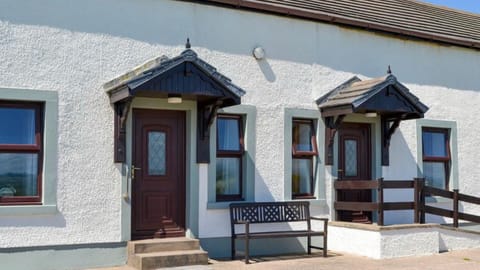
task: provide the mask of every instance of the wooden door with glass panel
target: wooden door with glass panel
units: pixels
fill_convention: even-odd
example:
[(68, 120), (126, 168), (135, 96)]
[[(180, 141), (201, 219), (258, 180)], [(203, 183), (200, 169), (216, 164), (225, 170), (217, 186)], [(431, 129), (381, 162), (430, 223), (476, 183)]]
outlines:
[(134, 109), (133, 114), (133, 156), (131, 172), (132, 186), (132, 239), (172, 237), (184, 236), (185, 224), (185, 112), (181, 111)]
[[(370, 124), (352, 123), (343, 123), (338, 131), (339, 139), (338, 181), (347, 180), (351, 181), (362, 180), (371, 180), (371, 159)], [(339, 190), (337, 193), (337, 201), (352, 202), (372, 202), (372, 197), (371, 190)], [(371, 223), (372, 219), (372, 213), (363, 211), (337, 211), (337, 220), (344, 221), (362, 223)]]

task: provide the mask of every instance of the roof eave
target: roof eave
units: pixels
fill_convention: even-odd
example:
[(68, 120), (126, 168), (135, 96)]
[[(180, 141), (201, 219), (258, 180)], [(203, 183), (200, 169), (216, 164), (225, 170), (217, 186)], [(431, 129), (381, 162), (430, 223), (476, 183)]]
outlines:
[(211, 2), (231, 6), (238, 8), (243, 8), (289, 16), (294, 16), (300, 18), (337, 24), (384, 32), (395, 34), (399, 34), (404, 36), (418, 38), (429, 41), (433, 41), (448, 44), (477, 49), (480, 49), (480, 40), (459, 38), (438, 34), (434, 34), (416, 30), (409, 30), (384, 24), (367, 21), (318, 11), (314, 12), (309, 10), (298, 8), (293, 8), (276, 5), (253, 0), (208, 0)]

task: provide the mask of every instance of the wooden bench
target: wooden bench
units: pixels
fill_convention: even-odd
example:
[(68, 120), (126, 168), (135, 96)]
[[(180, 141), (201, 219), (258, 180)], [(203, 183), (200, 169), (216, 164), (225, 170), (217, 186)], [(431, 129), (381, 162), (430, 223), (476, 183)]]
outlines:
[[(231, 255), (232, 261), (235, 257), (236, 252), (235, 243), (236, 239), (245, 239), (245, 263), (249, 264), (249, 251), (250, 239), (274, 238), (297, 237), (307, 237), (307, 244), (308, 254), (311, 254), (311, 248), (319, 249), (323, 249), (323, 256), (327, 257), (327, 230), (328, 218), (318, 218), (310, 216), (309, 206), (309, 202), (305, 201), (296, 201), (292, 202), (276, 202), (234, 203), (230, 204), (231, 238)], [(307, 228), (297, 229), (293, 229), (285, 231), (275, 231), (277, 230), (252, 232), (249, 224), (274, 223), (289, 223), (291, 222), (304, 222)], [(319, 220), (323, 221), (323, 231), (313, 231), (311, 228), (311, 220)], [(323, 236), (323, 248), (311, 245), (311, 236)], [(236, 225), (244, 225), (244, 231), (237, 233), (235, 229)]]

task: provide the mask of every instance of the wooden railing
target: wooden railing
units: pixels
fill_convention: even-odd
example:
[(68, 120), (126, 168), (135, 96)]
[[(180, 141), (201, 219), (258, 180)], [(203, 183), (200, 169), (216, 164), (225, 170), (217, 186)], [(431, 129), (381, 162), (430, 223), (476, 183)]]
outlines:
[[(459, 201), (480, 205), (480, 198), (464, 194), (459, 193), (458, 190), (448, 191), (424, 185), (426, 181), (422, 178), (416, 178), (413, 180), (391, 180), (385, 181), (381, 178), (376, 180), (335, 181), (334, 186), (337, 191), (342, 190), (377, 190), (377, 202), (368, 202), (336, 201), (334, 205), (335, 210), (358, 211), (377, 211), (378, 217), (377, 224), (383, 226), (384, 224), (384, 212), (398, 210), (413, 210), (415, 223), (425, 223), (425, 213), (453, 218), (454, 227), (458, 227), (458, 219), (480, 223), (480, 216), (459, 212)], [(384, 189), (414, 189), (414, 201), (390, 202), (384, 202)], [(425, 200), (426, 194), (448, 198), (453, 200), (453, 210), (449, 210), (426, 205)]]
[[(463, 202), (480, 205), (480, 198), (460, 193), (458, 189), (454, 189), (453, 191), (448, 191), (428, 186), (424, 186), (423, 191), (422, 198), (421, 205), (417, 214), (421, 222), (424, 223), (425, 221), (425, 213), (426, 213), (452, 218), (454, 227), (458, 227), (458, 220), (464, 220), (477, 223), (480, 223), (480, 216), (459, 212), (459, 202)], [(441, 197), (452, 199), (452, 210), (444, 209), (427, 205), (425, 205), (425, 194), (428, 194)]]

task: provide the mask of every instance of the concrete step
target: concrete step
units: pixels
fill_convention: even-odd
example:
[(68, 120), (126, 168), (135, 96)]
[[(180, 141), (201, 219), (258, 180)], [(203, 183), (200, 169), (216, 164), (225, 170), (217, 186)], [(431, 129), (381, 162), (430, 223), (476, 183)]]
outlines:
[(208, 253), (202, 250), (198, 249), (199, 250), (185, 250), (167, 251), (148, 253), (140, 253), (134, 255), (135, 259), (134, 267), (140, 270), (151, 270), (158, 269), (166, 267), (174, 267), (192, 265), (204, 265), (208, 264)]
[(180, 237), (176, 238), (151, 239), (135, 241), (130, 241), (128, 244), (128, 254), (148, 253), (165, 251), (184, 250), (196, 250), (200, 249), (199, 240), (195, 239), (191, 239), (184, 237)]

